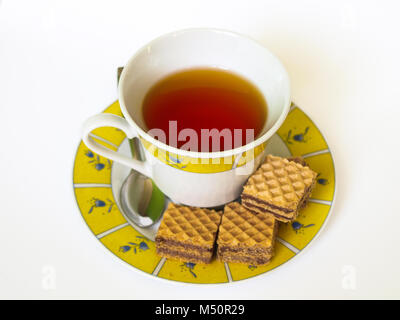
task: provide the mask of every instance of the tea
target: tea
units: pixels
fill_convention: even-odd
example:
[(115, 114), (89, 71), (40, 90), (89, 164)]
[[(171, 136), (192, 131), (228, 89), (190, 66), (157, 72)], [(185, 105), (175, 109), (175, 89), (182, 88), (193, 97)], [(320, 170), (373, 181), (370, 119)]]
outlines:
[[(167, 144), (180, 148), (187, 149), (187, 133), (191, 132), (196, 134), (198, 138), (195, 144), (190, 150), (207, 152), (214, 151), (224, 151), (246, 144), (246, 130), (253, 130), (254, 139), (261, 133), (267, 118), (267, 104), (261, 92), (249, 81), (233, 73), (218, 69), (192, 69), (175, 73), (160, 80), (148, 92), (143, 102), (143, 118), (148, 130), (155, 129), (160, 129), (165, 132)], [(229, 143), (229, 133), (231, 138), (238, 137), (237, 130), (241, 130), (241, 137)], [(200, 138), (208, 129), (210, 133), (209, 137), (205, 136), (206, 141)], [(171, 133), (171, 123), (176, 125), (177, 133)], [(216, 129), (223, 135), (216, 135)]]

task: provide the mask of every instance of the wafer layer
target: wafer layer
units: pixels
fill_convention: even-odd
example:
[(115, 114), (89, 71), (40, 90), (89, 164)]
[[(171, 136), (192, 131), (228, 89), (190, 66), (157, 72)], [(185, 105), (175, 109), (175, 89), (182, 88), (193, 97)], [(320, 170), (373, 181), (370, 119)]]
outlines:
[(169, 246), (157, 246), (156, 250), (157, 254), (164, 257), (182, 261), (186, 262), (203, 263), (210, 263), (211, 259), (212, 259), (213, 251), (207, 252), (200, 252), (196, 250), (184, 250), (177, 248)]
[(277, 222), (273, 215), (266, 213), (255, 215), (237, 202), (233, 202), (226, 205), (224, 209), (224, 213), (220, 227), (217, 241), (218, 247), (218, 258), (225, 262), (236, 262), (247, 263), (255, 265), (260, 265), (268, 263), (273, 256), (274, 250), (273, 250), (278, 226)]
[(287, 159), (269, 155), (259, 169), (250, 177), (243, 190), (242, 196), (242, 204), (251, 211), (257, 213), (271, 213), (279, 220), (285, 222), (293, 221), (297, 216), (299, 210), (305, 203), (310, 195), (315, 184), (317, 174), (311, 170), (308, 166), (304, 166), (303, 161), (299, 158), (294, 158), (292, 162)]
[(156, 248), (159, 255), (170, 258), (199, 263), (209, 263), (212, 257), (216, 236), (221, 219), (221, 213), (217, 212), (213, 210), (183, 206), (177, 205), (170, 203), (165, 213), (156, 237)]

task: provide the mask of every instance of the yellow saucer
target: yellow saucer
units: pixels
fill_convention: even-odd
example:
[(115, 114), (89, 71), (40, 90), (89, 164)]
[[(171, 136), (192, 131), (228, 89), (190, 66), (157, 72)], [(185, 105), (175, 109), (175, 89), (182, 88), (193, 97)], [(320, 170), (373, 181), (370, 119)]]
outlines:
[[(271, 146), (267, 147), (267, 151), (277, 155), (286, 156), (290, 155), (303, 156), (311, 168), (318, 173), (317, 184), (307, 207), (302, 210), (295, 222), (287, 224), (281, 224), (276, 245), (276, 254), (269, 265), (261, 267), (231, 263), (223, 263), (214, 260), (211, 264), (207, 265), (180, 262), (163, 258), (156, 255), (154, 242), (148, 238), (140, 228), (131, 226), (124, 217), (114, 196), (118, 183), (112, 183), (112, 175), (115, 168), (113, 162), (97, 155), (91, 151), (81, 142), (76, 153), (73, 174), (73, 184), (75, 196), (81, 215), (91, 231), (104, 246), (116, 256), (133, 267), (155, 277), (182, 282), (203, 284), (226, 283), (250, 278), (270, 271), (282, 265), (300, 253), (320, 232), (330, 214), (335, 195), (335, 171), (333, 159), (327, 143), (319, 130), (306, 114), (293, 103), (285, 122), (272, 139), (278, 142)], [(114, 128), (99, 128), (92, 132), (92, 136), (99, 142), (115, 150), (119, 149), (126, 137), (124, 133)], [(118, 100), (107, 108), (104, 112), (122, 116)], [(151, 201), (158, 201), (156, 197)], [(317, 259), (322, 257), (312, 257)]]

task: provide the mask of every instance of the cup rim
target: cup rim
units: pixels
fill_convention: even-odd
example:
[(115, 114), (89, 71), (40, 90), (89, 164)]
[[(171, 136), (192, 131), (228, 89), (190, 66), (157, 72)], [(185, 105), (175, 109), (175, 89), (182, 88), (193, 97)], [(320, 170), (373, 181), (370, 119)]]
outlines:
[[(188, 28), (174, 31), (162, 35), (150, 41), (140, 48), (127, 62), (121, 74), (119, 84), (118, 90), (120, 107), (123, 114), (128, 122), (136, 131), (138, 135), (157, 147), (161, 149), (181, 156), (185, 156), (193, 158), (218, 158), (229, 157), (240, 154), (255, 148), (268, 140), (281, 126), (289, 112), (291, 103), (290, 90), (290, 80), (287, 72), (280, 60), (265, 47), (256, 40), (246, 35), (224, 29), (214, 28)], [(202, 31), (222, 33), (231, 36), (239, 38), (243, 38), (251, 41), (268, 55), (270, 55), (282, 69), (285, 82), (286, 81), (288, 89), (285, 96), (285, 104), (279, 117), (272, 127), (259, 137), (253, 141), (243, 146), (224, 151), (212, 152), (200, 152), (184, 150), (174, 147), (173, 147), (154, 138), (137, 125), (130, 115), (125, 105), (123, 90), (123, 85), (124, 81), (127, 76), (126, 66), (130, 65), (136, 58), (140, 54), (150, 45), (164, 38), (170, 37), (175, 35), (193, 31)]]

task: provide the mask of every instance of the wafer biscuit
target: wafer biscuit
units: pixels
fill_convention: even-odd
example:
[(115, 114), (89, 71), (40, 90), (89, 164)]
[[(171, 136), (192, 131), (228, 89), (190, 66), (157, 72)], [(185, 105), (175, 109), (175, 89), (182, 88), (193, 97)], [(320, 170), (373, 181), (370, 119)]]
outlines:
[(221, 219), (221, 213), (213, 210), (178, 205), (170, 203), (164, 214), (163, 218), (156, 237), (156, 250), (159, 255), (164, 257), (181, 260), (186, 262), (205, 263), (209, 263), (212, 258), (216, 236)]
[(236, 202), (232, 202), (225, 206), (221, 224), (219, 230), (217, 242), (218, 246), (217, 253), (218, 259), (224, 262), (232, 262), (245, 263), (253, 265), (263, 265), (269, 263), (274, 253), (274, 245), (278, 227), (278, 223), (272, 214), (266, 213), (255, 215), (240, 204)]
[(279, 221), (286, 222), (292, 221), (297, 217), (299, 209), (303, 206), (309, 197), (315, 184), (317, 174), (298, 160), (293, 161), (283, 158), (269, 155), (261, 166), (249, 179), (245, 185), (241, 196), (242, 204), (254, 213), (272, 213)]

